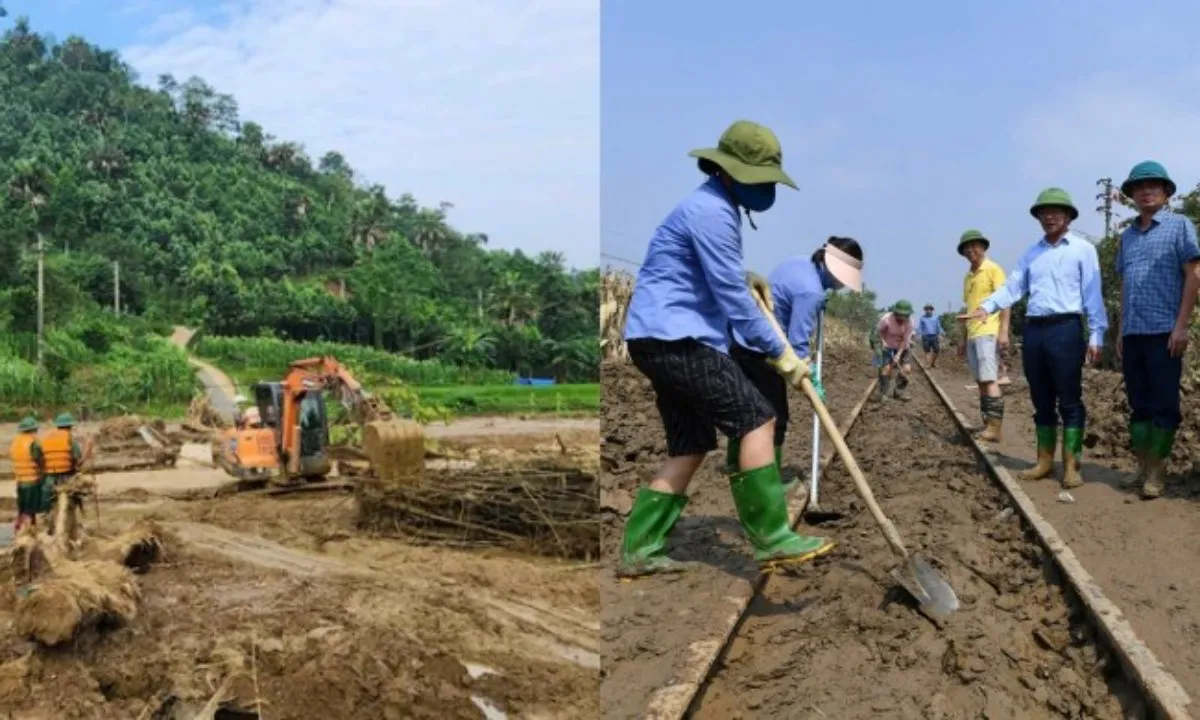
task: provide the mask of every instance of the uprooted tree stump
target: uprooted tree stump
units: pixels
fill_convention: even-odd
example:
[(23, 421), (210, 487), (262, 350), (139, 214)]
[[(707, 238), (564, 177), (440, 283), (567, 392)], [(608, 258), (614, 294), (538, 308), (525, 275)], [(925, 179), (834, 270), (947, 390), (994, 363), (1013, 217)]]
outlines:
[(596, 473), (581, 469), (550, 466), (542, 467), (479, 467), (468, 470), (428, 471), (420, 482), (382, 480), (377, 477), (363, 477), (356, 482), (359, 528), (386, 535), (397, 535), (413, 541), (463, 547), (502, 546), (538, 554), (590, 560), (599, 555), (599, 524)]
[(116, 538), (85, 537), (78, 513), (85, 497), (95, 489), (87, 480), (77, 479), (58, 488), (52, 533), (25, 530), (20, 533), (10, 554), (14, 574), (26, 582), (18, 592), (13, 628), (22, 636), (46, 646), (55, 646), (71, 640), (86, 629), (120, 626), (136, 617), (141, 597), (135, 573), (145, 571), (163, 553), (165, 533), (151, 521), (141, 521)]

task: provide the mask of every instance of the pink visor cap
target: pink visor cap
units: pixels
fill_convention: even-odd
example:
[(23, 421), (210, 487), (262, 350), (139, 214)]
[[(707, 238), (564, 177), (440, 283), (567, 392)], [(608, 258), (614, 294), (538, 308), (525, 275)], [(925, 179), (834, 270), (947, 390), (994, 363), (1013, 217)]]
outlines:
[(824, 249), (824, 262), (831, 275), (847, 288), (861, 293), (862, 285), (861, 275), (862, 271), (862, 261), (855, 258), (831, 244), (825, 244)]

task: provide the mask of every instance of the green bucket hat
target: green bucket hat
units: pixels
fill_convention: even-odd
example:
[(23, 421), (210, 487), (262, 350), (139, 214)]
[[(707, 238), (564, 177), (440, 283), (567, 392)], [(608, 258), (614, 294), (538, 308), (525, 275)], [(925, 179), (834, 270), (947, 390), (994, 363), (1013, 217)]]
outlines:
[(28, 416), (20, 421), (17, 430), (22, 433), (31, 432), (35, 432), (38, 428), (37, 420), (33, 416)]
[(961, 235), (957, 245), (957, 251), (959, 255), (964, 255), (964, 246), (972, 242), (978, 241), (983, 243), (985, 250), (990, 249), (990, 241), (979, 231), (975, 229), (969, 229)]
[(702, 160), (707, 160), (719, 166), (738, 182), (747, 185), (769, 183), (781, 183), (797, 190), (797, 184), (782, 170), (782, 149), (778, 138), (769, 128), (750, 121), (740, 120), (733, 123), (722, 135), (716, 148), (692, 150), (688, 156)]
[(59, 428), (69, 428), (74, 426), (75, 422), (71, 414), (69, 413), (62, 413), (55, 418), (54, 425)]
[(1176, 191), (1176, 184), (1172, 181), (1163, 165), (1155, 161), (1143, 161), (1132, 168), (1127, 179), (1121, 184), (1121, 192), (1127, 196), (1131, 196), (1131, 185), (1144, 180), (1159, 180), (1166, 184), (1168, 197), (1174, 195)]
[(1073, 204), (1069, 195), (1064, 189), (1053, 187), (1044, 190), (1039, 194), (1035, 203), (1030, 209), (1030, 212), (1036, 219), (1038, 210), (1044, 207), (1060, 207), (1067, 210), (1071, 220), (1077, 219), (1079, 213)]
[(911, 315), (913, 311), (913, 307), (909, 301), (903, 299), (896, 302), (891, 308), (891, 312), (901, 315)]

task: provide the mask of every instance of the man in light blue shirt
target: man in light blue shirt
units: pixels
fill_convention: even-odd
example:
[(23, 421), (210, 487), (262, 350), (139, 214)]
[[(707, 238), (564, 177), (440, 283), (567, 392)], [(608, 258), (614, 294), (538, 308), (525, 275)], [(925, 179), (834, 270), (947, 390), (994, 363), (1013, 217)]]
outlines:
[(940, 352), (940, 340), (943, 334), (943, 330), (940, 320), (934, 313), (934, 306), (927, 303), (924, 307), (924, 314), (918, 319), (917, 331), (920, 336), (926, 363), (932, 368), (936, 368), (937, 359)]
[[(862, 249), (855, 239), (842, 237), (830, 237), (826, 243), (809, 257), (798, 257), (787, 260), (774, 270), (767, 279), (774, 306), (774, 314), (781, 328), (786, 328), (789, 343), (800, 358), (807, 361), (811, 357), (810, 343), (818, 317), (824, 313), (827, 291), (845, 287), (857, 292), (861, 290)], [(774, 431), (775, 460), (783, 477), (782, 454), (790, 417), (786, 382), (769, 366), (766, 356), (749, 348), (751, 344), (736, 329), (732, 329), (733, 342), (731, 355), (745, 374), (772, 406), (776, 417)], [(726, 469), (732, 474), (739, 469), (740, 441), (731, 437), (727, 447)], [(824, 390), (818, 377), (811, 380), (820, 398), (824, 401)], [(794, 486), (794, 480), (784, 481), (785, 495)]]
[(618, 576), (627, 578), (686, 569), (665, 555), (667, 537), (687, 502), (686, 489), (708, 452), (717, 449), (716, 431), (741, 442), (739, 472), (730, 475), (730, 486), (740, 522), (750, 540), (761, 570), (801, 563), (831, 550), (833, 543), (824, 538), (798, 536), (790, 527), (785, 497), (773, 451), (775, 411), (728, 354), (730, 326), (790, 384), (797, 387), (808, 374), (808, 365), (777, 335), (752, 296), (743, 267), (741, 213), (766, 212), (774, 203), (777, 183), (797, 187), (782, 169), (782, 150), (777, 137), (769, 129), (749, 121), (737, 121), (726, 130), (716, 147), (692, 152), (707, 180), (675, 207), (654, 233), (635, 285), (624, 333), (632, 363), (648, 378), (654, 390), (666, 437), (668, 459), (648, 486), (640, 489), (627, 519)]
[(1177, 188), (1160, 162), (1146, 161), (1134, 166), (1120, 190), (1136, 204), (1140, 216), (1122, 233), (1115, 266), (1122, 279), (1122, 301), (1117, 344), (1131, 413), (1129, 423), (1131, 446), (1139, 463), (1139, 471), (1127, 485), (1138, 488), (1142, 497), (1148, 500), (1162, 495), (1166, 467), (1182, 417), (1180, 395), (1184, 351), (1189, 343), (1188, 330), (1200, 287), (1200, 253), (1195, 226), (1188, 217), (1170, 212), (1167, 201)]
[[(1059, 418), (1063, 426), (1063, 487), (1069, 489), (1083, 484), (1080, 469), (1086, 413), (1082, 397), (1082, 369), (1085, 362), (1093, 363), (1098, 360), (1108, 322), (1103, 300), (1098, 255), (1095, 247), (1083, 239), (1068, 236), (1069, 224), (1079, 216), (1068, 194), (1060, 188), (1049, 188), (1041, 193), (1030, 211), (1039, 222), (1045, 235), (1024, 254), (1002, 288), (987, 297), (975, 311), (962, 318), (982, 321), (997, 311), (1009, 308), (1028, 294), (1023, 340), (1023, 365), (1035, 410), (1037, 442), (1037, 465), (1018, 475), (1023, 480), (1045, 479), (1053, 473)], [(1087, 338), (1082, 316), (1086, 316)]]

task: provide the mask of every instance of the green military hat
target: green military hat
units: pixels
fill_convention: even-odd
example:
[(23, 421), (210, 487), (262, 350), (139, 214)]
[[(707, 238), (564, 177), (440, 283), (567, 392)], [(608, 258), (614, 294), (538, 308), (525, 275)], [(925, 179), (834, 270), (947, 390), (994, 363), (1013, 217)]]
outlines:
[(1058, 207), (1067, 210), (1071, 220), (1077, 219), (1079, 213), (1068, 194), (1064, 189), (1053, 187), (1044, 190), (1039, 194), (1035, 203), (1030, 209), (1031, 214), (1036, 218), (1040, 209), (1046, 207)]
[(979, 230), (973, 229), (967, 229), (959, 238), (957, 246), (957, 250), (958, 254), (963, 255), (965, 246), (972, 242), (982, 242), (985, 250), (990, 249), (990, 242)]
[(913, 310), (913, 306), (908, 300), (903, 299), (898, 301), (892, 306), (891, 311), (896, 314), (908, 316), (912, 314)]
[(797, 190), (797, 184), (782, 170), (782, 148), (777, 136), (769, 129), (757, 123), (741, 119), (728, 127), (721, 137), (716, 148), (701, 149), (690, 151), (689, 156), (714, 163), (725, 171), (737, 182), (747, 185), (770, 183), (781, 183)]
[(1156, 161), (1143, 161), (1132, 168), (1127, 179), (1121, 184), (1121, 192), (1127, 196), (1132, 195), (1131, 186), (1138, 182), (1146, 180), (1160, 180), (1166, 185), (1166, 194), (1170, 196), (1176, 193), (1176, 185), (1170, 178), (1164, 166)]
[(32, 416), (27, 416), (21, 420), (17, 427), (18, 432), (24, 433), (37, 431), (38, 427), (38, 421)]
[(54, 425), (58, 428), (70, 428), (75, 425), (75, 421), (70, 413), (62, 413), (55, 418)]

